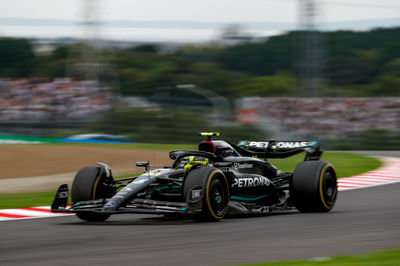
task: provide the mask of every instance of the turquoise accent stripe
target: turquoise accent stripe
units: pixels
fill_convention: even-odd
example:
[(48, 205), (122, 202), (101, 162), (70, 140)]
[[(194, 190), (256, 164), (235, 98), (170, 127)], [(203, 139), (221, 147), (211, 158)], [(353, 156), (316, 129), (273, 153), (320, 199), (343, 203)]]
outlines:
[(164, 186), (162, 187), (156, 188), (150, 191), (148, 191), (149, 194), (153, 193), (155, 191), (159, 191), (170, 188), (181, 188), (181, 186)]
[(258, 200), (264, 198), (265, 198), (269, 195), (263, 195), (253, 198), (244, 197), (238, 196), (231, 196), (230, 199), (234, 200), (249, 201), (253, 201)]
[(315, 148), (316, 145), (318, 145), (318, 142), (315, 141), (311, 143), (304, 149), (307, 151), (309, 151)]
[(319, 143), (315, 141), (311, 143), (310, 142), (309, 146), (313, 146)]
[(169, 188), (181, 188), (181, 186), (164, 186), (162, 187), (157, 188), (154, 190), (158, 191)]

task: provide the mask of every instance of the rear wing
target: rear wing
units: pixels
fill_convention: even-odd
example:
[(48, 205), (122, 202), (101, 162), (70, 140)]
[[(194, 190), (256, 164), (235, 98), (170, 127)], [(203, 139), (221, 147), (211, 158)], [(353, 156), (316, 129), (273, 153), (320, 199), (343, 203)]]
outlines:
[(238, 152), (243, 156), (249, 156), (261, 158), (286, 158), (298, 154), (302, 152), (306, 152), (305, 160), (319, 160), (323, 152), (320, 150), (320, 146), (318, 142), (314, 141), (280, 141), (272, 140), (260, 142), (261, 141), (251, 141), (245, 140), (239, 142), (238, 147), (239, 147)]

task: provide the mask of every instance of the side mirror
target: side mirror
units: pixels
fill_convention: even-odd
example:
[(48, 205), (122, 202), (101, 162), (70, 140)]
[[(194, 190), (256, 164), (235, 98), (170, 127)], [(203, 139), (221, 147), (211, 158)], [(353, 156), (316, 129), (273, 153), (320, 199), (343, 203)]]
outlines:
[(136, 162), (136, 166), (139, 167), (145, 167), (146, 172), (149, 168), (149, 162)]

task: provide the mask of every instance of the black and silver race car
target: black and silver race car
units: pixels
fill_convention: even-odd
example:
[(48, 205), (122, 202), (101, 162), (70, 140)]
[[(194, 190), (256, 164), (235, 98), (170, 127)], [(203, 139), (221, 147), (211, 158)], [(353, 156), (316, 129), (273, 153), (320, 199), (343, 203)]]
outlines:
[[(52, 212), (75, 213), (78, 218), (90, 222), (104, 221), (113, 214), (137, 213), (150, 214), (160, 214), (172, 216), (186, 216), (191, 219), (203, 221), (219, 221), (228, 214), (260, 214), (296, 208), (302, 212), (329, 212), (334, 206), (337, 195), (337, 180), (334, 168), (330, 163), (319, 160), (322, 153), (317, 142), (301, 141), (241, 141), (237, 146), (222, 140), (212, 140), (220, 133), (199, 133), (208, 139), (200, 142), (196, 151), (181, 150), (169, 152), (169, 156), (173, 161), (171, 166), (152, 170), (148, 162), (137, 162), (136, 165), (146, 168), (144, 173), (138, 176), (114, 180), (110, 166), (102, 163), (95, 167), (85, 167), (79, 170), (73, 181), (71, 192), (72, 205), (68, 206), (69, 191), (66, 184), (60, 186), (51, 207)], [(305, 151), (305, 159), (297, 165), (292, 173), (284, 173), (268, 162), (268, 158), (285, 158)]]

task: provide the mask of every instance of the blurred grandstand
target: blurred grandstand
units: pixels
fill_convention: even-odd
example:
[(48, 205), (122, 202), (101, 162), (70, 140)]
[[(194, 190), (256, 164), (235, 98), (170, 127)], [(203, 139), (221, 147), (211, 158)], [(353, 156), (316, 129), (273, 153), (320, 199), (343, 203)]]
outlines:
[(352, 135), (377, 129), (381, 129), (390, 132), (400, 132), (400, 97), (354, 98), (333, 97), (313, 98), (304, 98), (284, 97), (278, 98), (248, 97), (242, 99), (239, 103), (238, 115), (237, 118), (240, 123), (264, 126), (265, 130), (277, 129), (270, 134), (277, 137), (287, 134), (285, 136), (310, 137), (316, 137), (324, 139), (332, 139), (348, 137)]
[(101, 86), (93, 81), (74, 80), (70, 78), (61, 78), (57, 79), (43, 78), (30, 78), (8, 79), (3, 79), (0, 79), (0, 121), (29, 121), (34, 122), (57, 121), (91, 121), (102, 117), (110, 108), (111, 94), (109, 89)]

